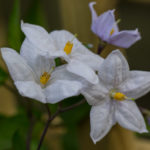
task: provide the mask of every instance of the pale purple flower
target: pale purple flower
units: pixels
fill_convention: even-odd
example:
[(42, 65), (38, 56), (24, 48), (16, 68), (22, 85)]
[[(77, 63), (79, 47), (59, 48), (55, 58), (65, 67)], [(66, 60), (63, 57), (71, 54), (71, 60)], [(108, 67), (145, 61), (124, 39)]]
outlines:
[(96, 2), (92, 2), (88, 4), (90, 5), (89, 6), (92, 14), (92, 22), (91, 29), (101, 40), (113, 45), (124, 48), (128, 48), (137, 41), (141, 39), (141, 37), (138, 31), (138, 29), (132, 30), (127, 30), (119, 31), (117, 23), (117, 21), (115, 21), (114, 10), (109, 10), (103, 13), (102, 15), (98, 16), (95, 11), (93, 7), (94, 4), (96, 4)]

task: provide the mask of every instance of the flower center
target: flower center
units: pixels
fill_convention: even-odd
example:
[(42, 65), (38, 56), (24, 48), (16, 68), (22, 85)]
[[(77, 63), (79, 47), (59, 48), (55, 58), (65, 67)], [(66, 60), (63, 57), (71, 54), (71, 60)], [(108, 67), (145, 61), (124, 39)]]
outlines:
[(110, 30), (110, 35), (112, 35), (115, 31), (113, 27), (111, 31)]
[(116, 100), (121, 101), (125, 99), (126, 97), (123, 93), (117, 92), (118, 93), (114, 93), (112, 97)]
[(68, 56), (72, 51), (73, 45), (73, 43), (72, 43), (75, 38), (76, 36), (77, 38), (77, 34), (75, 34), (72, 40), (67, 42), (64, 48), (64, 53), (65, 51)]
[(51, 76), (52, 71), (53, 73), (54, 67), (53, 67), (48, 71), (50, 72), (45, 72), (41, 75), (40, 79), (40, 83), (44, 85), (47, 84), (47, 83), (49, 80)]
[(50, 78), (51, 75), (47, 72), (45, 72), (41, 75), (40, 79), (40, 83), (44, 85), (47, 83)]
[(124, 94), (120, 92), (116, 92), (112, 90), (110, 93), (110, 97), (113, 99), (117, 100), (117, 101), (130, 100), (134, 100), (134, 98), (130, 98), (128, 97)]
[(115, 31), (114, 26), (118, 24), (121, 20), (119, 19), (114, 23), (113, 27), (110, 32), (110, 36), (114, 34)]

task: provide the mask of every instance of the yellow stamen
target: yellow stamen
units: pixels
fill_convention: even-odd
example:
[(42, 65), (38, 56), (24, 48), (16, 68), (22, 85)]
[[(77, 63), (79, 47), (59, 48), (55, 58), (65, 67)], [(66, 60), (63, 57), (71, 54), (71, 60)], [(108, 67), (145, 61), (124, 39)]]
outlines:
[(110, 93), (110, 97), (113, 99), (120, 101), (127, 100), (136, 100), (133, 98), (127, 97), (126, 95), (120, 92), (115, 92), (113, 89)]
[(72, 51), (73, 45), (72, 41), (73, 43), (73, 41), (77, 36), (77, 34), (75, 34), (71, 41), (68, 41), (65, 46), (64, 49), (64, 53), (65, 51), (68, 56)]
[(45, 72), (41, 75), (40, 79), (40, 83), (44, 85), (47, 83), (50, 78), (51, 75), (47, 72)]
[(111, 31), (110, 30), (110, 35), (112, 35), (115, 31), (113, 27)]
[(113, 98), (116, 100), (121, 101), (126, 99), (126, 96), (122, 93), (118, 92), (113, 94)]
[(69, 41), (68, 41), (65, 46), (64, 49), (64, 50), (68, 56), (71, 52), (73, 47), (73, 43), (72, 43)]
[[(115, 31), (114, 26), (110, 32), (110, 35), (114, 34)], [(120, 24), (121, 19), (118, 19), (113, 26), (118, 24), (119, 22)]]

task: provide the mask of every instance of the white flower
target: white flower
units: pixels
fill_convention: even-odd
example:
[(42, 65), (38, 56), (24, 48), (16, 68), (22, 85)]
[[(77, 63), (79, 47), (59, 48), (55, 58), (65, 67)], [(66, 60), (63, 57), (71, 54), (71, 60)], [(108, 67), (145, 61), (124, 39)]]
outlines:
[(95, 143), (103, 138), (109, 131), (113, 125), (117, 122), (122, 126), (133, 131), (141, 133), (144, 132), (148, 132), (145, 125), (144, 120), (136, 104), (133, 100), (138, 98), (144, 95), (150, 91), (150, 72), (138, 71), (129, 71), (129, 67), (127, 62), (123, 55), (119, 52), (121, 51), (115, 50), (105, 59), (100, 67), (99, 74), (99, 84), (88, 87), (83, 93), (87, 100), (89, 104), (93, 105), (90, 114), (91, 132), (90, 134), (93, 141)]
[(38, 100), (39, 101), (43, 103), (55, 103), (60, 101), (68, 97), (73, 96), (80, 94), (80, 91), (82, 87), (82, 84), (78, 81), (75, 79), (79, 78), (66, 70), (66, 65), (61, 66), (55, 68), (55, 63), (53, 59), (48, 57), (49, 56), (42, 56), (37, 53), (36, 48), (27, 42), (26, 44), (23, 44), (21, 50), (20, 55), (15, 51), (9, 48), (2, 48), (1, 50), (3, 59), (4, 59), (7, 65), (9, 71), (20, 94), (23, 96)]
[(94, 71), (94, 70), (98, 70), (99, 65), (98, 64), (102, 63), (103, 59), (99, 56), (93, 53), (86, 48), (74, 35), (67, 31), (66, 30), (54, 31), (49, 34), (45, 29), (39, 26), (21, 22), (21, 26), (22, 30), (25, 34), (27, 39), (34, 45), (41, 54), (42, 55), (48, 55), (51, 57), (60, 57), (66, 60), (68, 63), (67, 69), (71, 72), (83, 77), (90, 82), (94, 84), (98, 83), (98, 78)]

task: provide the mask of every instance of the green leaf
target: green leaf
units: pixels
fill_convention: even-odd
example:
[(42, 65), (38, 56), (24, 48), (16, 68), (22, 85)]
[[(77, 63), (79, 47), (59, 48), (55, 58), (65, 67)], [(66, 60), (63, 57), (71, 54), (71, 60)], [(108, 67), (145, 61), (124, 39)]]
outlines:
[(8, 79), (8, 75), (0, 66), (0, 85), (4, 84), (7, 79)]
[(14, 4), (11, 12), (10, 15), (8, 27), (8, 42), (9, 46), (18, 51), (19, 51), (21, 44), (21, 36), (20, 21), (20, 0), (14, 0)]

